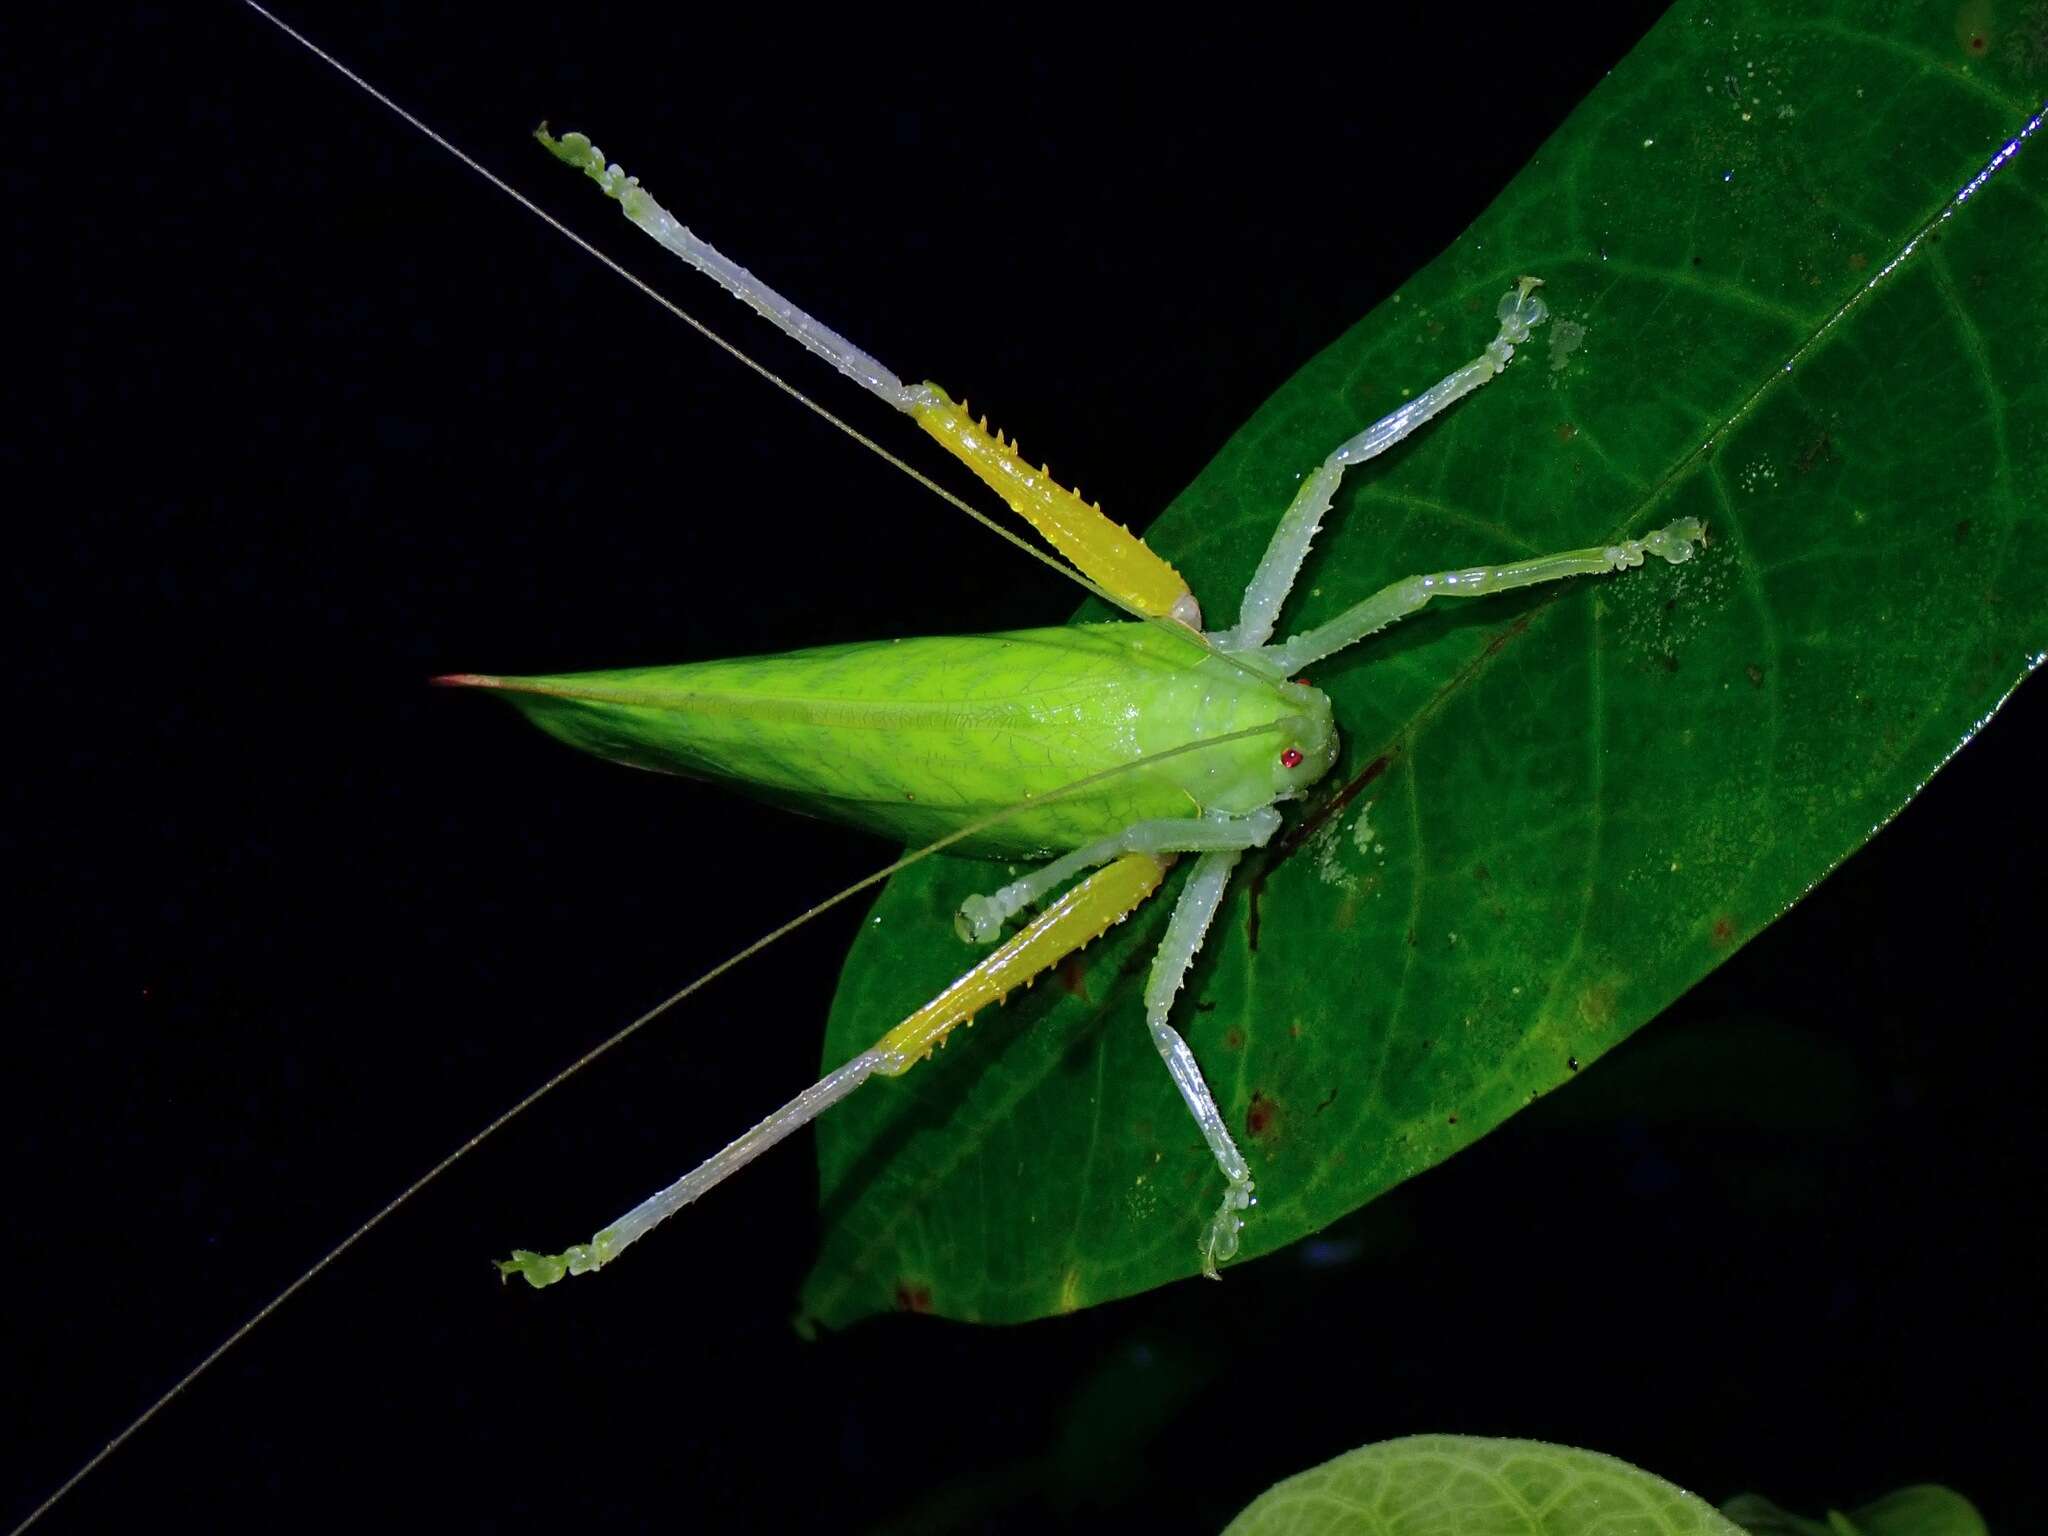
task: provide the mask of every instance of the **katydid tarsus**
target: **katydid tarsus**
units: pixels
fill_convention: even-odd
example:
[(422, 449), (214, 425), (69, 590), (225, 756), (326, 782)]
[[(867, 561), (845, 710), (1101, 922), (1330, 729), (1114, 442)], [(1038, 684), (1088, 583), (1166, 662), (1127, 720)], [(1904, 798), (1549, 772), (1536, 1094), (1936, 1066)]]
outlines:
[[(1429, 360), (1429, 371), (1408, 382), (1419, 388), (1438, 373), (1453, 367), (1482, 349), (1494, 324), (1483, 317), (1475, 322), (1473, 334), (1446, 336), (1440, 356)], [(1209, 618), (1212, 623), (1227, 623), (1235, 617), (1233, 593), (1203, 593), (1213, 611)], [(863, 335), (860, 339), (887, 355), (890, 351), (888, 335)], [(1140, 509), (1118, 509), (1120, 515), (1131, 517), (1134, 522), (1142, 515)], [(1227, 1220), (1219, 1228), (1218, 1249), (1227, 1239)], [(1446, 560), (1457, 558), (1459, 551), (1446, 549)], [(990, 882), (991, 888), (1001, 884), (1001, 876), (993, 876)], [(1306, 474), (1315, 468), (1313, 464), (1303, 464), (1302, 469)], [(1276, 518), (1283, 509), (1276, 504), (1271, 511)], [(827, 315), (826, 319), (844, 321), (844, 317)], [(1280, 751), (1265, 754), (1277, 760)], [(886, 1087), (877, 1087), (870, 1092), (885, 1092)], [(1256, 1177), (1256, 1168), (1249, 1170), (1250, 1177)], [(1156, 626), (1150, 633), (1159, 633)], [(1248, 661), (1242, 665), (1257, 665)]]

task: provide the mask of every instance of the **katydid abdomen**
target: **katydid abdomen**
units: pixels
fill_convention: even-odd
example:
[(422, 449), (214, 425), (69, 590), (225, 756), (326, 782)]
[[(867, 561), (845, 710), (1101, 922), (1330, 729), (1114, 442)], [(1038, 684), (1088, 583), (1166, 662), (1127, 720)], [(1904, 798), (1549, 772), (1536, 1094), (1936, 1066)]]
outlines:
[[(778, 804), (922, 845), (1003, 811), (1003, 818), (954, 844), (954, 850), (998, 858), (1038, 858), (1088, 843), (1141, 821), (1245, 813), (1298, 793), (1328, 769), (1338, 750), (1328, 702), (1321, 692), (1220, 655), (1171, 623), (1114, 622), (983, 635), (862, 642), (754, 658), (528, 678), (463, 675), (445, 681), (502, 690), (536, 724), (572, 746), (632, 766), (717, 781)], [(1146, 761), (1188, 743), (1228, 735), (1238, 739)], [(1045, 798), (1098, 775), (1107, 777), (1076, 792)]]

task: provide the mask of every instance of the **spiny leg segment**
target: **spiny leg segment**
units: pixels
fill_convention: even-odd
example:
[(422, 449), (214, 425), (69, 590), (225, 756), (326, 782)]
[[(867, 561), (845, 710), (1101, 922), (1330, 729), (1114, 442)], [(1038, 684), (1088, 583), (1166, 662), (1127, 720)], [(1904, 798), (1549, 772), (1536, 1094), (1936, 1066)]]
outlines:
[(557, 157), (583, 171), (614, 199), (631, 222), (856, 383), (911, 417), (980, 478), (1088, 577), (1140, 616), (1173, 619), (1199, 632), (1202, 613), (1184, 578), (1137, 537), (1054, 480), (1045, 466), (1032, 467), (1016, 447), (931, 382), (907, 385), (888, 368), (688, 230), (579, 132), (555, 138), (543, 126), (535, 136)]

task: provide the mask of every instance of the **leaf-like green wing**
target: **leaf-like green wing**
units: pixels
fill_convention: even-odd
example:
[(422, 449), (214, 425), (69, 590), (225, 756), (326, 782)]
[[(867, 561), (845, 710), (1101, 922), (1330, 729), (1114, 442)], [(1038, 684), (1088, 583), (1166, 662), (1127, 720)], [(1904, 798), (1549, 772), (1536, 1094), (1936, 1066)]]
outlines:
[[(2020, 139), (2048, 90), (2048, 37), (1958, 32), (1953, 6), (1841, 0), (1678, 6), (1586, 101), (1468, 234), (1268, 401), (1152, 530), (1222, 623), (1299, 474), (1355, 428), (1460, 362), (1491, 332), (1494, 302), (1520, 272), (1544, 277), (1554, 319), (1501, 380), (1400, 450), (1350, 478), (1288, 621), (1311, 623), (1400, 574), (1585, 544), (1690, 514), (1710, 523), (1712, 548), (1691, 564), (1424, 615), (1316, 670), (1346, 735), (1345, 757), (1282, 845), (1247, 861), (1178, 1013), (1259, 1180), (1245, 1254), (1290, 1244), (1463, 1147), (1635, 1030), (1776, 917), (1902, 806), (2048, 648), (2048, 145)], [(803, 1299), (808, 1316), (835, 1325), (891, 1305), (1011, 1321), (1087, 1305), (1190, 1275), (1218, 1181), (1140, 1024), (1141, 973), (1166, 916), (1162, 900), (938, 1060), (843, 1107), (821, 1127), (825, 1249)], [(951, 977), (970, 957), (950, 936), (954, 904), (1001, 878), (992, 867), (933, 860), (888, 888), (846, 967), (824, 1054), (843, 1061)]]
[(1279, 1483), (1255, 1500), (1226, 1529), (1226, 1536), (1555, 1536), (1739, 1536), (1742, 1530), (1697, 1497), (1659, 1478), (1607, 1455), (1530, 1441), (1433, 1435), (1411, 1437), (1360, 1448)]

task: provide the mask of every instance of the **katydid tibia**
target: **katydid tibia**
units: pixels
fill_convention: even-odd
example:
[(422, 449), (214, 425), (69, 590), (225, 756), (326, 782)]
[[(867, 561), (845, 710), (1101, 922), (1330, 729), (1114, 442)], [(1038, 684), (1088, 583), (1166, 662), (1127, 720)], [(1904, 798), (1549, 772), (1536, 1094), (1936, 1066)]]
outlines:
[(1384, 452), (1502, 372), (1547, 312), (1529, 276), (1499, 299), (1496, 335), (1469, 361), (1335, 448), (1303, 478), (1244, 594), (1235, 626), (1204, 632), (1198, 601), (1169, 564), (929, 383), (912, 385), (696, 237), (579, 133), (556, 138), (541, 128), (540, 142), (598, 183), (633, 223), (855, 382), (915, 419), (1133, 619), (994, 635), (872, 642), (744, 660), (544, 677), (457, 676), (444, 681), (499, 690), (545, 730), (576, 747), (641, 767), (727, 782), (767, 798), (914, 842), (941, 838), (963, 853), (1051, 862), (962, 908), (956, 925), (965, 941), (986, 944), (1037, 903), (1058, 898), (923, 1008), (692, 1171), (581, 1243), (553, 1255), (520, 1250), (500, 1268), (540, 1286), (603, 1266), (653, 1227), (876, 1076), (901, 1075), (983, 1007), (1064, 960), (1151, 897), (1178, 855), (1196, 857), (1150, 969), (1144, 996), (1148, 1031), (1224, 1180), (1224, 1195), (1201, 1240), (1201, 1269), (1212, 1278), (1236, 1250), (1256, 1181), (1170, 1012), (1240, 858), (1279, 830), (1278, 805), (1300, 797), (1337, 759), (1330, 701), (1296, 674), (1443, 596), (1479, 597), (1570, 577), (1688, 559), (1706, 531), (1690, 517), (1636, 539), (1514, 562), (1409, 575), (1309, 630), (1275, 643), (1280, 612), (1345, 471)]

